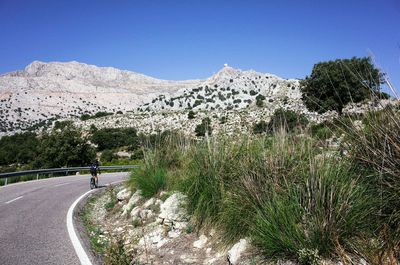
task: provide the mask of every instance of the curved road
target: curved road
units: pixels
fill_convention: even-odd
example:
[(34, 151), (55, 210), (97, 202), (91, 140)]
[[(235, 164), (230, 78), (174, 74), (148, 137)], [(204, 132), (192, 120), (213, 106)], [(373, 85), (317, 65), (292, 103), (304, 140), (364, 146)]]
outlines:
[[(0, 265), (41, 264), (80, 264), (78, 257), (71, 242), (67, 229), (66, 218), (68, 210), (76, 199), (89, 190), (89, 175), (61, 177), (18, 183), (0, 187)], [(99, 185), (104, 185), (125, 179), (128, 173), (104, 173), (99, 176)]]

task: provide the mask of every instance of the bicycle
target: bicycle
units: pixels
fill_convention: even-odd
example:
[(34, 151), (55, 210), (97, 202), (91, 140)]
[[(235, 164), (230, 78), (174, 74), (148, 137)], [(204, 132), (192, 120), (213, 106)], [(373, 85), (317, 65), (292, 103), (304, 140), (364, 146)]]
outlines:
[(90, 179), (90, 187), (91, 189), (96, 188), (98, 188), (98, 179), (97, 175), (93, 176), (93, 174)]

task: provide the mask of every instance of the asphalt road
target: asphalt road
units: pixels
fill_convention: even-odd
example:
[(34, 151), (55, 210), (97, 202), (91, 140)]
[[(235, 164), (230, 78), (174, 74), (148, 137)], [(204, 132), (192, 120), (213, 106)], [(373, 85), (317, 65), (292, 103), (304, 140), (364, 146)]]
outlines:
[[(66, 219), (67, 213), (69, 208), (78, 197), (89, 190), (89, 175), (60, 177), (28, 182), (18, 183), (0, 187), (0, 265), (41, 264), (66, 264), (71, 265), (80, 263), (72, 244), (67, 230)], [(99, 176), (99, 185), (102, 186), (112, 182), (123, 180), (129, 173), (104, 173)]]

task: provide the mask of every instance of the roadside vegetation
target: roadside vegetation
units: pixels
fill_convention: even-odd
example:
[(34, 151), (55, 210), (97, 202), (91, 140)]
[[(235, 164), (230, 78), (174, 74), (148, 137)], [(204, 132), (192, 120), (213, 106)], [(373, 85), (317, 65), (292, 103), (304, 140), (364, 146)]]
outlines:
[[(133, 189), (141, 189), (145, 197), (151, 197), (162, 191), (180, 190), (188, 196), (188, 210), (193, 216), (196, 229), (218, 228), (223, 244), (232, 244), (241, 238), (250, 238), (259, 251), (269, 260), (288, 259), (300, 261), (304, 264), (317, 264), (319, 259), (339, 259), (345, 264), (356, 263), (363, 259), (372, 264), (394, 264), (399, 260), (400, 220), (399, 188), (400, 148), (400, 115), (398, 109), (389, 107), (382, 111), (372, 112), (364, 116), (362, 121), (364, 128), (355, 128), (350, 117), (337, 120), (334, 130), (327, 125), (316, 129), (314, 124), (303, 128), (301, 136), (287, 129), (285, 125), (276, 127), (269, 133), (246, 136), (207, 138), (195, 143), (178, 134), (171, 135), (159, 146), (155, 146), (145, 152), (144, 167), (132, 172), (129, 183)], [(333, 149), (324, 139), (329, 136), (342, 137), (343, 145)], [(300, 121), (297, 128), (303, 127)]]
[[(201, 140), (193, 141), (179, 134), (171, 134), (160, 144), (144, 150), (144, 167), (133, 172), (128, 182), (132, 189), (141, 189), (147, 198), (164, 191), (182, 190), (188, 197), (188, 210), (192, 216), (196, 230), (216, 228), (224, 245), (233, 244), (241, 238), (249, 238), (256, 249), (269, 261), (290, 259), (303, 264), (320, 264), (322, 260), (335, 260), (347, 264), (358, 264), (363, 260), (371, 264), (398, 264), (400, 256), (400, 106), (389, 105), (380, 110), (371, 110), (365, 114), (341, 115), (337, 119), (319, 124), (309, 123), (303, 116), (281, 109), (276, 111), (270, 120), (255, 123), (252, 136), (239, 135), (210, 137), (206, 129)], [(365, 99), (379, 99), (387, 96), (378, 91), (383, 77), (378, 70), (367, 85), (371, 88), (350, 92), (343, 87), (339, 103), (331, 104), (334, 97), (319, 98), (319, 111), (336, 110), (341, 113), (346, 96), (354, 98), (359, 102)], [(353, 59), (345, 62), (367, 66), (370, 61)], [(343, 62), (337, 61), (321, 65), (332, 66)], [(366, 66), (365, 71), (372, 71)]]

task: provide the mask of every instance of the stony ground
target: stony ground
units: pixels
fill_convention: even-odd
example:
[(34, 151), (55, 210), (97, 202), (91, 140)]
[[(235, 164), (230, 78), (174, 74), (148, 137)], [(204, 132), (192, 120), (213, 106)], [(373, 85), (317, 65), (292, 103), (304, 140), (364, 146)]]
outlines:
[[(248, 239), (242, 239), (232, 246), (223, 246), (219, 240), (217, 230), (205, 231), (195, 231), (190, 218), (185, 209), (185, 195), (178, 192), (170, 193), (163, 192), (155, 197), (148, 199), (144, 199), (139, 191), (132, 193), (128, 188), (121, 187), (109, 189), (100, 195), (86, 207), (86, 214), (95, 228), (88, 232), (91, 237), (96, 236), (97, 243), (116, 242), (120, 240), (124, 246), (124, 252), (137, 264), (150, 265), (183, 265), (187, 264), (222, 265), (256, 265), (260, 264), (293, 265), (299, 264), (291, 260), (265, 261), (251, 245)], [(343, 265), (342, 261), (338, 260), (322, 260), (322, 265)], [(362, 260), (354, 264), (368, 265), (368, 263)], [(117, 204), (110, 204), (113, 200)]]
[(139, 190), (133, 194), (125, 188), (118, 192), (114, 191), (119, 202), (106, 210), (111, 200), (110, 196), (112, 192), (108, 191), (98, 197), (88, 214), (93, 223), (101, 230), (98, 240), (102, 241), (122, 239), (125, 246), (125, 250), (132, 255), (139, 264), (208, 264), (212, 265), (233, 264), (260, 264), (246, 239), (241, 240), (232, 246), (223, 248), (219, 243), (216, 231), (212, 230), (208, 232), (194, 231), (190, 218), (184, 209), (185, 197), (182, 193), (162, 193), (157, 197), (146, 200), (140, 194)]

